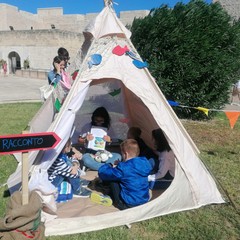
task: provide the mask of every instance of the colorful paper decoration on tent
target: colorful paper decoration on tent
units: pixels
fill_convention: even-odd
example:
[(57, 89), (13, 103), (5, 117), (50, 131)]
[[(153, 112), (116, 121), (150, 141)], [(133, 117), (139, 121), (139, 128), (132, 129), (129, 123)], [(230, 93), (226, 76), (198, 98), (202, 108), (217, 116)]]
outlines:
[(147, 67), (148, 67), (148, 63), (144, 61), (145, 62), (143, 62), (139, 60), (135, 59), (134, 58), (133, 63), (137, 68), (141, 69)]
[(93, 54), (92, 56), (91, 54), (91, 59), (92, 60), (88, 61), (88, 65), (90, 69), (93, 65), (99, 65), (101, 63), (102, 59), (102, 58), (101, 54)]
[(73, 80), (75, 80), (78, 74), (79, 70), (77, 70), (71, 74)]
[(133, 52), (131, 52), (127, 46), (122, 47), (119, 45), (117, 45), (117, 46), (113, 48), (112, 53), (118, 56), (122, 56), (124, 53), (131, 58), (134, 59), (132, 63), (138, 68), (141, 69), (147, 67), (148, 67), (148, 63), (144, 61), (145, 62), (140, 61)]
[(196, 109), (201, 111), (208, 116), (209, 111), (218, 111), (225, 112), (226, 115), (229, 121), (230, 125), (230, 126), (233, 130), (235, 124), (236, 124), (237, 121), (239, 116), (240, 116), (240, 111), (228, 111), (224, 110), (210, 109), (205, 108), (201, 107), (193, 107), (180, 105), (179, 103), (171, 100), (168, 100), (169, 105), (172, 106), (176, 107), (189, 108)]
[(59, 112), (61, 107), (61, 104), (58, 98), (55, 100), (55, 101), (54, 105), (57, 111)]
[(121, 88), (117, 89), (114, 89), (114, 91), (109, 93), (111, 96), (115, 96), (120, 94), (121, 92)]
[(112, 53), (118, 56), (122, 56), (124, 54), (128, 51), (129, 51), (128, 47), (126, 45), (123, 47), (122, 47), (119, 45), (117, 45), (117, 46), (113, 48)]

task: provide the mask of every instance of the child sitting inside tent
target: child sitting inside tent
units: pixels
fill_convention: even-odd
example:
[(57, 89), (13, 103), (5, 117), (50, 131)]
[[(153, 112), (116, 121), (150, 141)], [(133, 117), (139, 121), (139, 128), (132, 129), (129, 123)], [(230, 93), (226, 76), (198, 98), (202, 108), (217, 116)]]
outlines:
[(98, 172), (99, 176), (102, 181), (110, 182), (111, 191), (114, 203), (116, 207), (122, 210), (140, 205), (145, 203), (149, 201), (150, 197), (149, 191), (148, 176), (152, 169), (152, 167), (148, 160), (144, 157), (138, 157), (140, 150), (137, 141), (133, 139), (128, 139), (120, 144), (121, 151), (123, 158), (123, 162), (115, 163), (118, 165), (105, 164), (99, 168)]
[(173, 152), (170, 147), (166, 138), (162, 130), (160, 128), (152, 131), (152, 136), (154, 140), (156, 149), (158, 154), (159, 164), (157, 173), (148, 176), (148, 180), (153, 183), (150, 184), (150, 188), (153, 188), (156, 180), (158, 179), (173, 180), (173, 179), (175, 175), (175, 157)]
[[(88, 181), (84, 180), (80, 178), (80, 173), (79, 164), (78, 160), (73, 160), (68, 157), (67, 153), (69, 153), (71, 149), (71, 143), (70, 138), (65, 145), (62, 151), (52, 165), (48, 170), (49, 179), (52, 184), (56, 187), (59, 188), (63, 182), (66, 182), (70, 184), (72, 189), (73, 193), (74, 196), (83, 197), (89, 197), (91, 193), (91, 191), (87, 190), (84, 186), (88, 185)], [(61, 189), (57, 189), (60, 191), (61, 193)], [(72, 157), (74, 158), (74, 154)]]
[(152, 173), (156, 173), (157, 172), (159, 163), (158, 156), (144, 141), (141, 137), (141, 133), (142, 133), (141, 129), (138, 127), (130, 127), (127, 133), (127, 138), (130, 139), (135, 139), (138, 143), (140, 150), (139, 156), (143, 156), (147, 158), (148, 159), (150, 159), (150, 163), (151, 163), (153, 168)]
[(141, 129), (138, 127), (130, 127), (127, 133), (127, 138), (130, 139), (135, 139), (138, 143), (140, 150), (139, 156), (144, 156), (148, 159), (153, 158), (158, 156), (154, 153), (154, 152), (144, 141), (141, 137), (141, 133), (142, 133)]
[[(106, 135), (105, 135), (101, 138), (99, 138), (95, 144), (95, 145), (100, 144), (104, 144), (107, 142), (111, 142), (111, 138), (107, 134), (107, 132), (110, 127), (111, 123), (111, 119), (107, 110), (103, 107), (98, 107), (100, 108), (95, 109), (93, 113), (92, 112), (91, 122), (83, 127), (81, 135), (79, 137), (78, 142), (81, 144), (88, 143), (94, 139), (94, 137), (91, 131), (94, 128), (105, 129)], [(113, 163), (117, 160), (121, 160), (121, 156), (120, 154), (106, 151), (102, 148), (103, 152), (98, 152), (98, 151), (88, 147), (85, 154), (84, 154), (82, 159), (86, 167), (92, 170), (98, 170), (99, 168), (100, 167), (106, 163)], [(98, 160), (102, 158), (102, 161)]]

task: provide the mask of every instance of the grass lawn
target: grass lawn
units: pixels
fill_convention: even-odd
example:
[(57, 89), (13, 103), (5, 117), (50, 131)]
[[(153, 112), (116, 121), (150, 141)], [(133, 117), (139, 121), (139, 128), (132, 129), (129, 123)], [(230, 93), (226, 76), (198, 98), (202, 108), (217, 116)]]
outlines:
[[(197, 122), (182, 120), (183, 124), (197, 145), (201, 152), (201, 157), (217, 180), (220, 190), (229, 202), (228, 195), (232, 203), (217, 205), (210, 205), (194, 210), (172, 214), (133, 224), (129, 230), (125, 226), (107, 229), (94, 232), (71, 235), (51, 237), (46, 238), (49, 240), (74, 240), (81, 239), (94, 240), (105, 239), (109, 240), (114, 239), (152, 239), (156, 240), (161, 239), (197, 239), (201, 240), (226, 239), (240, 239), (240, 173), (240, 118), (232, 131), (229, 125), (228, 121), (224, 113), (220, 113), (215, 119), (207, 122)], [(19, 104), (6, 104), (0, 105), (0, 111), (1, 115), (0, 122), (0, 135), (21, 133), (27, 125), (29, 121), (40, 107), (40, 103), (23, 103)], [(0, 194), (1, 198), (0, 205), (0, 217), (4, 217), (6, 204), (8, 197), (4, 197), (4, 192), (8, 187), (2, 186), (6, 181), (10, 174), (13, 173), (16, 167), (16, 162), (12, 156), (8, 155), (0, 155), (0, 167), (1, 171), (0, 178)]]

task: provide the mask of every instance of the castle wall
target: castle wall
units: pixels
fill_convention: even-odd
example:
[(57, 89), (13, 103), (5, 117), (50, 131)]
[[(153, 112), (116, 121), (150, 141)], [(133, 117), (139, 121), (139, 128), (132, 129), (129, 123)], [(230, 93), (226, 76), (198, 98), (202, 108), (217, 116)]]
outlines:
[[(17, 56), (17, 66), (23, 68), (24, 64), (24, 60), (28, 59), (30, 62), (30, 69), (43, 69), (48, 70), (51, 66), (53, 57), (57, 56), (57, 51), (59, 47), (64, 47), (69, 51), (71, 59), (74, 59), (84, 40), (82, 32), (87, 24), (98, 15), (98, 13), (80, 14), (63, 14), (63, 8), (41, 8), (37, 9), (37, 14), (34, 14), (19, 10), (17, 7), (3, 3), (0, 3), (0, 14), (1, 18), (0, 25), (0, 59), (7, 60), (10, 72), (12, 68), (13, 64), (12, 58)], [(129, 11), (129, 12), (120, 12), (120, 18), (124, 25), (130, 25), (135, 17), (145, 17), (150, 11)]]
[(43, 21), (36, 16), (36, 15), (26, 12), (22, 11), (18, 11), (18, 8), (10, 5), (4, 4), (0, 4), (0, 14), (1, 18), (0, 25), (0, 29), (1, 31), (10, 30), (10, 26), (12, 26), (14, 30), (28, 30), (32, 27), (36, 29), (42, 29), (46, 28), (46, 26)]
[(30, 68), (37, 69), (44, 69), (49, 70), (51, 66), (53, 58), (57, 55), (58, 48), (64, 46), (69, 52), (71, 57), (74, 58), (77, 52), (81, 46), (83, 42), (83, 35), (81, 34), (58, 30), (37, 30), (27, 31), (21, 30), (23, 31), (0, 31), (0, 59), (7, 60), (11, 52), (16, 52), (20, 56), (21, 62), (21, 67), (23, 67), (24, 60), (29, 59), (30, 63)]
[[(98, 13), (78, 14), (63, 14), (63, 8), (41, 8), (37, 9), (37, 14), (34, 14), (22, 11), (19, 11), (17, 7), (6, 4), (0, 4), (0, 14), (3, 20), (4, 21), (0, 21), (0, 31), (5, 30), (10, 30), (9, 26), (12, 26), (16, 30), (30, 30), (31, 28), (36, 29), (52, 29), (52, 24), (57, 29), (65, 30), (75, 32), (82, 33), (85, 27), (90, 21), (96, 17)], [(131, 25), (134, 18), (141, 18), (146, 16), (150, 12), (147, 10), (142, 10), (138, 11), (128, 11), (120, 12), (119, 16), (121, 21), (126, 25)]]
[(148, 10), (142, 10), (138, 11), (134, 10), (136, 11), (128, 11), (120, 12), (120, 19), (122, 23), (126, 26), (127, 25), (131, 25), (135, 17), (136, 18), (143, 18), (148, 15), (150, 11)]
[(238, 20), (240, 17), (240, 0), (211, 0), (214, 2), (212, 3), (219, 2), (222, 6), (222, 7), (227, 11), (229, 15), (233, 17), (234, 19)]
[[(30, 68), (35, 69), (44, 69), (48, 70), (51, 66), (53, 57), (57, 54), (57, 49), (60, 47), (65, 47), (69, 52), (72, 59), (75, 57), (84, 39), (82, 33), (84, 28), (92, 19), (96, 17), (97, 13), (81, 14), (63, 14), (63, 8), (41, 8), (37, 9), (37, 14), (34, 14), (19, 10), (17, 7), (3, 3), (0, 3), (0, 14), (1, 18), (0, 25), (0, 59), (7, 60), (11, 64), (9, 56), (10, 53), (16, 52), (19, 57), (21, 67), (23, 67), (24, 60), (29, 59), (30, 63)], [(240, 0), (211, 0), (214, 2), (218, 2), (227, 10), (229, 14), (237, 19), (240, 17)], [(124, 25), (131, 25), (134, 18), (143, 18), (149, 14), (148, 10), (139, 11), (128, 11), (120, 12), (119, 17), (121, 21)], [(10, 30), (10, 25), (14, 29)], [(15, 56), (11, 53), (10, 57)]]

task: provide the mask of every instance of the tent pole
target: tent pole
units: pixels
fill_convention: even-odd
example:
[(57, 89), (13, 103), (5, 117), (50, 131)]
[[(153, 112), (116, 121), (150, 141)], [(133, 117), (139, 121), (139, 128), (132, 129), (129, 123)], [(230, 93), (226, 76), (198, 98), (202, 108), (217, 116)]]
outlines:
[(104, 0), (104, 3), (105, 7), (111, 4), (112, 2), (112, 0)]

